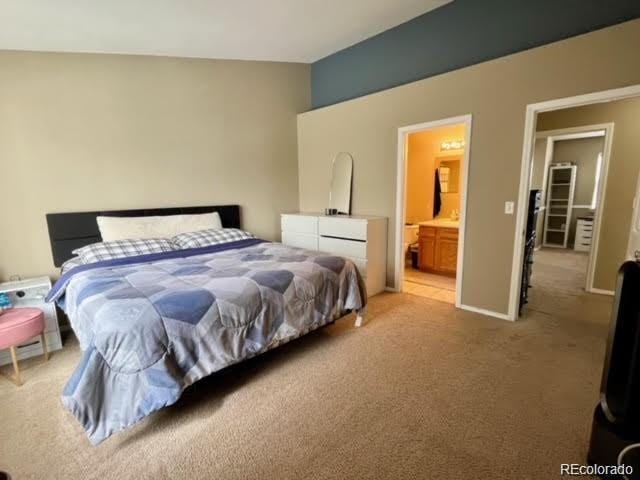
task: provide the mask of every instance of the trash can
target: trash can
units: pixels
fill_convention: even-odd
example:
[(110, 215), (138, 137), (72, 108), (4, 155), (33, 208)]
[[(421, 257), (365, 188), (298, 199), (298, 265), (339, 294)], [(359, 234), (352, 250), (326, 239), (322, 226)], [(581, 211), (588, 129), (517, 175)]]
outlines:
[(417, 243), (410, 245), (411, 263), (411, 265), (413, 269), (419, 269), (419, 248)]
[[(600, 391), (600, 400), (594, 412), (591, 436), (587, 459), (590, 465), (614, 465), (622, 464), (633, 469), (633, 474), (626, 473), (625, 479), (639, 478), (640, 466), (640, 406), (640, 298), (637, 293), (640, 285), (640, 263), (629, 261), (623, 264), (619, 271), (611, 323)], [(598, 474), (603, 479), (612, 477)]]

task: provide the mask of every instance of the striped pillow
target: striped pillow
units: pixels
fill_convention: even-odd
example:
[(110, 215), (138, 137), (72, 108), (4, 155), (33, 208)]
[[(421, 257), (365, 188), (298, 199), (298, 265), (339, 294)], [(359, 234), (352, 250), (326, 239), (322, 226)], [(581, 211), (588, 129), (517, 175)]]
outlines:
[(170, 240), (161, 238), (153, 238), (149, 239), (139, 239), (121, 240), (95, 243), (75, 250), (72, 253), (78, 256), (83, 264), (87, 264), (102, 261), (120, 258), (165, 252), (173, 250), (173, 246)]
[(83, 263), (79, 256), (75, 256), (70, 259), (64, 262), (61, 267), (61, 273), (62, 275), (74, 268), (83, 264)]
[(177, 249), (186, 249), (203, 247), (237, 241), (247, 239), (256, 238), (253, 234), (247, 232), (239, 229), (231, 228), (225, 228), (221, 229), (210, 229), (184, 233), (175, 236), (171, 239)]

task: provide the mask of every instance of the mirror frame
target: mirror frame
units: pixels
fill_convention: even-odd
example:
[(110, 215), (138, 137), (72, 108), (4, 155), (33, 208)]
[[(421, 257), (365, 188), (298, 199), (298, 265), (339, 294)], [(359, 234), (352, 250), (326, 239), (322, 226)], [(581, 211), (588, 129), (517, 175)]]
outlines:
[[(351, 207), (351, 199), (353, 175), (353, 168), (354, 160), (352, 155), (347, 152), (338, 152), (334, 157), (332, 163), (332, 169), (329, 193), (329, 207), (336, 210), (338, 214), (350, 215)], [(336, 163), (343, 160), (349, 160), (348, 166), (347, 179), (338, 178), (339, 173), (336, 168)], [(336, 191), (339, 187), (348, 191), (340, 193)]]

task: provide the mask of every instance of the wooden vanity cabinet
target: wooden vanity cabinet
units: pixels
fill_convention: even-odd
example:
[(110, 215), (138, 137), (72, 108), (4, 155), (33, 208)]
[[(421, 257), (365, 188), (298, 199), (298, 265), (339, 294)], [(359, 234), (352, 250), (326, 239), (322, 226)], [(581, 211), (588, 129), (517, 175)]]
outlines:
[(419, 226), (419, 253), (418, 257), (419, 261), (419, 269), (425, 271), (431, 271), (435, 270), (436, 232), (437, 228), (433, 227)]
[(420, 270), (454, 276), (456, 275), (457, 267), (458, 233), (458, 229), (452, 228), (425, 226), (421, 225), (419, 229), (419, 266)]

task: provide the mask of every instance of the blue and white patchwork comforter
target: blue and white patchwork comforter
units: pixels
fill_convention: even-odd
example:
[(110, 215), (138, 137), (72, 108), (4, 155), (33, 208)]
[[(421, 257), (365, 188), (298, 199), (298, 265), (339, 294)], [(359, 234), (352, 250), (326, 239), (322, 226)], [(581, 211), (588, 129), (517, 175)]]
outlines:
[(83, 352), (81, 360), (63, 392), (62, 401), (84, 427), (91, 442), (97, 444), (112, 434), (137, 422), (154, 411), (176, 402), (186, 387), (213, 372), (270, 349), (338, 319), (350, 311), (363, 309), (367, 300), (364, 285), (353, 263), (343, 258), (252, 239), (211, 247), (169, 252), (101, 262), (77, 267), (64, 274), (50, 292), (48, 301), (56, 301), (66, 310)]

